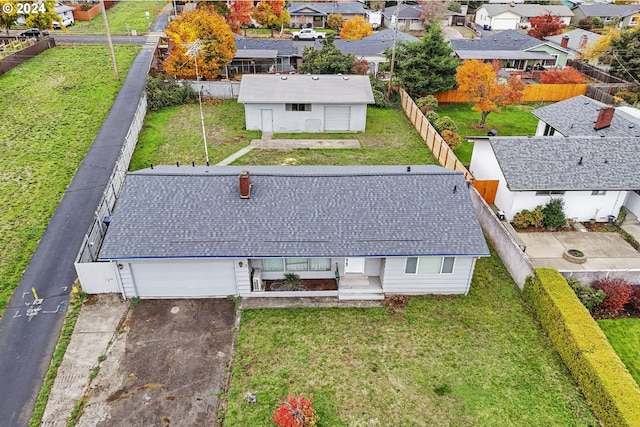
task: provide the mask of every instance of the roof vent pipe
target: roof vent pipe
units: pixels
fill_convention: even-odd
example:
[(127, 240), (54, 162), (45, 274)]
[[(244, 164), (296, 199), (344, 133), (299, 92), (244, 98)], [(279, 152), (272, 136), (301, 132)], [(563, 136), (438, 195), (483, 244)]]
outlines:
[(578, 164), (578, 165), (582, 165), (583, 163), (583, 157), (580, 157)]
[(244, 199), (248, 199), (250, 195), (251, 184), (250, 181), (250, 175), (248, 171), (242, 171), (239, 177), (240, 197)]

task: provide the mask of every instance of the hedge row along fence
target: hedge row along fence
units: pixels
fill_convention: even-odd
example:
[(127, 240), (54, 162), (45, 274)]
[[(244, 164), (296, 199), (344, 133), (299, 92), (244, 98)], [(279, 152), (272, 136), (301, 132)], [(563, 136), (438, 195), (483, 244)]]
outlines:
[(562, 275), (553, 269), (540, 268), (535, 270), (534, 275), (527, 278), (523, 291), (523, 297), (532, 308), (556, 349), (588, 399), (596, 415), (605, 426), (628, 427), (640, 427), (640, 388), (612, 348), (603, 333), (584, 306), (580, 303)]

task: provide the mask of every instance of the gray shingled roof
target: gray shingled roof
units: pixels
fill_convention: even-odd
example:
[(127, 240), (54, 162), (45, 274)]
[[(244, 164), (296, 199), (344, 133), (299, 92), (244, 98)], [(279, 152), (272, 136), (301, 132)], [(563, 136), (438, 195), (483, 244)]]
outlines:
[(577, 8), (581, 9), (585, 16), (590, 17), (623, 17), (634, 13), (640, 10), (640, 5), (635, 4), (625, 5), (621, 5), (601, 3), (594, 3), (592, 4), (583, 4), (578, 6)]
[[(376, 32), (369, 36), (363, 38), (362, 40), (377, 40), (388, 41), (393, 42), (395, 29), (386, 29)], [(421, 40), (416, 37), (402, 31), (397, 31), (396, 38), (398, 42), (418, 42)]]
[(278, 56), (282, 57), (291, 56), (300, 56), (299, 52), (293, 45), (293, 41), (290, 39), (281, 40), (261, 39), (244, 38), (240, 36), (236, 35), (235, 44), (238, 51), (245, 50), (269, 50), (267, 51), (275, 50), (278, 52)]
[(485, 4), (484, 6), (487, 11), (489, 16), (495, 16), (505, 12), (510, 11), (523, 17), (529, 17), (541, 16), (547, 14), (563, 17), (571, 17), (575, 15), (568, 6), (562, 5), (550, 5), (528, 4), (516, 4), (512, 6), (509, 4)]
[(331, 14), (333, 13), (347, 15), (365, 15), (365, 9), (361, 2), (335, 2), (331, 1), (329, 2), (292, 2), (290, 7), (287, 9), (290, 15), (294, 16), (297, 15), (307, 15), (311, 16), (312, 14), (301, 12), (305, 9), (310, 9), (316, 11), (318, 16)]
[(564, 36), (569, 37), (569, 39), (567, 47), (573, 51), (577, 51), (580, 47), (580, 42), (583, 35), (587, 37), (587, 45), (594, 42), (602, 36), (598, 34), (588, 31), (581, 29), (576, 29), (559, 35), (549, 36), (545, 37), (545, 39), (559, 46), (561, 43)]
[(400, 6), (399, 11), (397, 6), (393, 6), (385, 8), (382, 12), (383, 16), (387, 19), (391, 19), (394, 14), (398, 11), (398, 19), (419, 19), (423, 13), (423, 9), (418, 5), (410, 5), (404, 4)]
[[(380, 166), (230, 167), (158, 167), (128, 174), (100, 252), (100, 259), (172, 257), (283, 257), (466, 255), (488, 255), (488, 250), (471, 202), (467, 185), (462, 174), (433, 165), (411, 166), (411, 172), (404, 166)], [(251, 172), (251, 194), (249, 199), (239, 198), (238, 174), (244, 170)]]
[(533, 110), (532, 114), (551, 126), (565, 136), (636, 137), (640, 137), (640, 121), (617, 109), (610, 126), (596, 131), (594, 127), (600, 109), (606, 105), (581, 94), (575, 97)]
[(525, 50), (544, 43), (544, 42), (515, 30), (506, 30), (501, 32), (483, 36), (482, 38), (472, 39), (454, 39), (450, 40), (453, 46), (455, 51), (464, 50), (482, 51), (480, 50), (490, 51)]
[[(344, 54), (352, 54), (357, 57), (364, 56), (382, 56), (386, 49), (391, 49), (393, 45), (393, 30), (388, 29), (359, 40), (354, 40), (338, 39), (334, 40), (334, 45)], [(398, 31), (397, 38), (397, 42), (417, 42), (421, 40), (404, 32)], [(317, 39), (314, 46), (319, 51), (322, 47), (322, 42)]]
[(245, 74), (242, 79), (238, 99), (239, 103), (311, 103), (334, 104), (373, 104), (374, 100), (369, 77), (365, 75), (316, 75), (312, 76), (304, 75), (287, 75)]
[(555, 58), (546, 52), (530, 51), (508, 50), (495, 50), (491, 51), (481, 50), (456, 50), (455, 53), (461, 59), (485, 59), (489, 60), (493, 59), (508, 60), (516, 60), (520, 59), (525, 60), (552, 60)]
[(508, 186), (512, 191), (569, 190), (631, 190), (640, 189), (640, 138), (556, 137), (491, 137), (490, 142)]

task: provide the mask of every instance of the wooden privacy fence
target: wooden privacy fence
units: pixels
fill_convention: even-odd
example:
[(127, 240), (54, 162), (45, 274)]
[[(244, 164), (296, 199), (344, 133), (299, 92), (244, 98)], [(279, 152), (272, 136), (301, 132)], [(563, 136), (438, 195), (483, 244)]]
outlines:
[(399, 91), (401, 98), (402, 106), (405, 113), (413, 125), (418, 131), (425, 142), (433, 154), (441, 165), (446, 168), (458, 171), (463, 172), (466, 180), (472, 180), (473, 178), (469, 171), (462, 165), (448, 145), (426, 118), (409, 95), (400, 87)]
[[(552, 102), (565, 100), (580, 95), (585, 95), (588, 84), (528, 84), (525, 89), (522, 102)], [(435, 94), (436, 99), (441, 103), (466, 103), (471, 101), (467, 95), (458, 89), (452, 89)]]

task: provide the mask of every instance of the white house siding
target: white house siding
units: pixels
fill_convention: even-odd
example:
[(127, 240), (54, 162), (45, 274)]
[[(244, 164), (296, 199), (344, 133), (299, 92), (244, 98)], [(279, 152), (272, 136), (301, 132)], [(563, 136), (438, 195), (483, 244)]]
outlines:
[(475, 257), (456, 257), (452, 274), (405, 274), (406, 257), (388, 257), (386, 259), (384, 271), (382, 279), (384, 294), (402, 294), (406, 295), (417, 294), (467, 294), (475, 262)]
[(476, 11), (476, 23), (482, 26), (486, 25), (490, 25), (492, 30), (498, 30), (517, 29), (519, 23), (521, 19), (521, 16), (515, 13), (508, 11), (504, 12), (492, 17), (489, 16), (487, 10), (483, 7), (482, 7)]
[[(251, 292), (251, 268), (248, 259), (234, 259), (235, 281), (237, 289), (235, 295), (245, 295)], [(242, 266), (239, 264), (242, 263)]]
[(605, 195), (596, 196), (591, 194), (591, 191), (567, 191), (564, 195), (544, 196), (536, 196), (536, 191), (524, 191), (522, 192), (512, 192), (515, 196), (509, 212), (501, 207), (505, 212), (508, 219), (511, 220), (515, 214), (525, 209), (531, 210), (540, 205), (545, 206), (552, 198), (560, 198), (564, 200), (566, 217), (581, 222), (588, 221), (594, 218), (598, 221), (602, 222), (607, 221), (607, 216), (612, 215), (617, 216), (621, 207), (627, 196), (627, 191), (607, 191)]
[[(249, 130), (262, 130), (262, 110), (272, 110), (273, 114), (273, 132), (321, 132), (325, 130), (324, 121), (326, 105), (330, 107), (336, 105), (313, 104), (310, 111), (286, 111), (286, 104), (271, 104), (261, 103), (259, 104), (245, 104), (245, 114), (246, 128)], [(350, 105), (350, 121), (348, 132), (364, 131), (366, 126), (366, 104), (360, 104), (358, 105)]]
[(633, 191), (628, 191), (627, 198), (624, 204), (625, 207), (635, 215), (640, 218), (640, 195)]
[(499, 209), (504, 211), (510, 221), (512, 218), (507, 215), (511, 210), (515, 194), (510, 191), (506, 184), (506, 180), (503, 174), (488, 140), (475, 140), (470, 168), (470, 172), (476, 180), (498, 180), (499, 183), (494, 203)]

